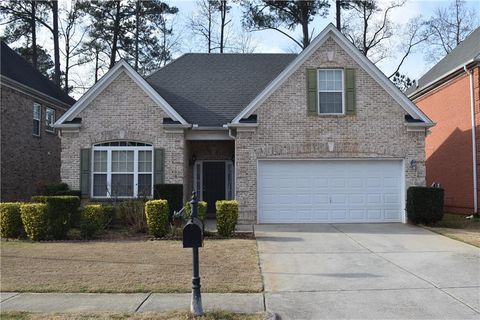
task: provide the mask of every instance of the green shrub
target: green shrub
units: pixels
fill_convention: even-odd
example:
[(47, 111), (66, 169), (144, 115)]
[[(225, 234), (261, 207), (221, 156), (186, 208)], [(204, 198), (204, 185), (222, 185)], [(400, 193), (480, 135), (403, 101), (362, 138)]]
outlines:
[(0, 237), (11, 238), (18, 237), (22, 231), (22, 222), (20, 212), (20, 207), (22, 203), (18, 202), (5, 202), (0, 204)]
[(67, 196), (76, 196), (80, 198), (81, 198), (82, 194), (80, 190), (60, 190), (62, 191), (57, 191), (55, 195), (59, 196), (63, 195)]
[(181, 210), (183, 202), (183, 184), (156, 184), (154, 187), (154, 199), (163, 199), (168, 201), (169, 207), (169, 219), (172, 220), (173, 212)]
[(416, 224), (421, 223), (421, 224), (430, 225), (442, 220), (443, 216), (444, 194), (444, 190), (440, 188), (424, 187), (410, 187), (407, 191), (407, 213), (410, 221)]
[(77, 226), (80, 218), (79, 214), (80, 198), (76, 196), (33, 196), (31, 201), (47, 204), (47, 213), (48, 235), (55, 239), (64, 239), (71, 226)]
[[(202, 222), (205, 222), (207, 211), (207, 202), (203, 201), (199, 201), (198, 204), (198, 216)], [(191, 216), (191, 206), (190, 202), (187, 202), (185, 205), (185, 217), (190, 218)]]
[(28, 238), (32, 240), (41, 240), (46, 238), (48, 230), (47, 205), (42, 203), (25, 203), (20, 206), (20, 210), (22, 222), (26, 233)]
[(106, 228), (110, 227), (115, 220), (116, 218), (116, 210), (114, 206), (110, 205), (102, 204), (103, 208), (104, 215), (106, 220), (104, 221), (106, 222), (105, 226)]
[(93, 222), (96, 226), (96, 230), (101, 231), (105, 230), (109, 223), (111, 218), (107, 215), (104, 209), (105, 207), (100, 204), (89, 204), (91, 205), (86, 205), (83, 209), (82, 217), (81, 222), (85, 222), (85, 220)]
[(224, 237), (229, 237), (233, 235), (237, 223), (238, 215), (238, 201), (232, 200), (224, 200), (216, 202), (216, 218), (218, 234)]
[(50, 184), (45, 184), (44, 189), (44, 195), (48, 196), (52, 196), (57, 195), (58, 192), (64, 192), (69, 190), (69, 188), (67, 184), (65, 183), (52, 183)]
[(79, 229), (80, 227), (80, 234), (81, 238), (87, 240), (87, 239), (91, 239), (99, 232), (97, 220), (96, 222), (94, 219), (87, 218), (85, 217), (80, 220)]
[(148, 227), (151, 234), (156, 237), (163, 237), (168, 233), (169, 229), (169, 208), (167, 200), (152, 200), (146, 202), (145, 207), (145, 213)]

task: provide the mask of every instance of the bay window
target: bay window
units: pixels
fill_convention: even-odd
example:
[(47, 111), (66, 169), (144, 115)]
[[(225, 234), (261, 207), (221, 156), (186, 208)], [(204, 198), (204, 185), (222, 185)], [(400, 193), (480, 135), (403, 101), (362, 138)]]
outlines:
[(144, 143), (128, 142), (112, 142), (95, 145), (93, 148), (92, 175), (92, 197), (119, 198), (146, 197), (152, 196), (153, 168), (153, 146)]

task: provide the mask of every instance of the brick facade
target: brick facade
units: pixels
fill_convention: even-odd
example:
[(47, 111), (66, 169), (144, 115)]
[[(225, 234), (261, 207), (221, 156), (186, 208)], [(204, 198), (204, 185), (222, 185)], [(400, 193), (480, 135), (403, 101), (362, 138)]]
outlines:
[[(53, 108), (57, 119), (65, 112), (65, 108), (49, 103), (44, 103), (44, 100), (35, 98), (9, 86), (2, 84), (1, 89), (1, 120), (0, 124), (1, 138), (1, 187), (0, 201), (20, 201), (29, 200), (31, 196), (35, 194), (37, 189), (37, 184), (60, 183), (60, 140), (56, 134), (45, 131), (45, 107)], [(33, 105), (35, 101), (43, 106), (40, 123), (40, 136), (33, 136)]]
[[(473, 213), (474, 198), (473, 183), (472, 134), (470, 84), (470, 76), (464, 72), (455, 78), (441, 85), (416, 99), (415, 102), (421, 110), (425, 113), (437, 124), (431, 129), (431, 133), (426, 137), (426, 176), (427, 184), (434, 182), (441, 183), (445, 190), (445, 210), (457, 213)], [(473, 70), (477, 156), (477, 171), (480, 172), (479, 154), (480, 148), (480, 134), (478, 124), (480, 120), (480, 90), (479, 86), (480, 68), (476, 66)]]
[[(425, 184), (425, 171), (424, 132), (408, 132), (404, 124), (405, 110), (345, 52), (330, 38), (256, 110), (259, 126), (255, 129), (238, 129), (235, 145), (236, 167), (236, 197), (240, 204), (240, 220), (246, 222), (256, 222), (257, 182), (257, 159), (268, 159), (367, 158), (393, 158), (404, 159), (406, 187)], [(306, 95), (306, 68), (328, 68), (326, 67), (356, 68), (356, 115), (342, 116), (307, 116)], [(327, 61), (327, 51), (334, 51), (334, 61)], [(327, 142), (334, 142), (334, 152), (328, 152)], [(413, 170), (410, 165), (410, 160), (417, 160), (417, 169)]]
[(152, 144), (154, 148), (165, 148), (165, 183), (182, 184), (184, 179), (184, 131), (167, 132), (161, 126), (163, 118), (169, 116), (124, 72), (123, 72), (108, 86), (77, 116), (83, 119), (79, 132), (72, 131), (68, 133), (65, 129), (62, 133), (62, 148), (61, 152), (62, 160), (61, 173), (62, 181), (67, 182), (72, 189), (80, 189), (80, 148), (91, 148), (93, 144), (116, 140), (124, 140), (148, 143)]

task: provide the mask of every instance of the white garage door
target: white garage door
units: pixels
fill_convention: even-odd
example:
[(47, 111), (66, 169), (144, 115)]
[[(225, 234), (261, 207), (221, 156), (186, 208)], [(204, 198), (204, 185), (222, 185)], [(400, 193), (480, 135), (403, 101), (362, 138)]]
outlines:
[(358, 160), (345, 160), (325, 161), (265, 160), (259, 161), (258, 176), (258, 219), (260, 223), (304, 223), (308, 222), (327, 223), (374, 222), (402, 222), (403, 211), (402, 200), (402, 161)]

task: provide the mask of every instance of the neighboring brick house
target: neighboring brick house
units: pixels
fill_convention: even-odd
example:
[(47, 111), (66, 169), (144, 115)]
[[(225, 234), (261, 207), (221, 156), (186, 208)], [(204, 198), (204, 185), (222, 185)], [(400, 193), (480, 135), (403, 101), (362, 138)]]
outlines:
[(1, 137), (0, 156), (1, 170), (0, 201), (7, 201), (28, 200), (35, 194), (38, 184), (60, 183), (60, 139), (53, 124), (75, 101), (49, 80), (3, 42), (1, 42), (1, 75), (0, 79), (1, 93), (1, 110), (0, 133)]
[(445, 209), (451, 212), (471, 214), (478, 213), (478, 183), (480, 134), (478, 128), (480, 121), (480, 27), (472, 33), (452, 51), (420, 78), (416, 86), (406, 91), (409, 96), (425, 114), (437, 124), (426, 138), (426, 176), (427, 184), (440, 183), (445, 190)]
[(200, 199), (207, 201), (211, 213), (216, 200), (236, 198), (240, 204), (240, 221), (261, 223), (338, 222), (405, 222), (405, 190), (411, 185), (425, 185), (424, 144), (426, 132), (434, 124), (330, 23), (301, 54), (186, 54), (144, 79), (123, 61), (119, 62), (54, 125), (62, 131), (62, 179), (74, 189), (81, 188), (84, 196), (96, 199), (151, 196), (154, 183), (183, 183), (185, 199), (192, 190), (198, 191)]

